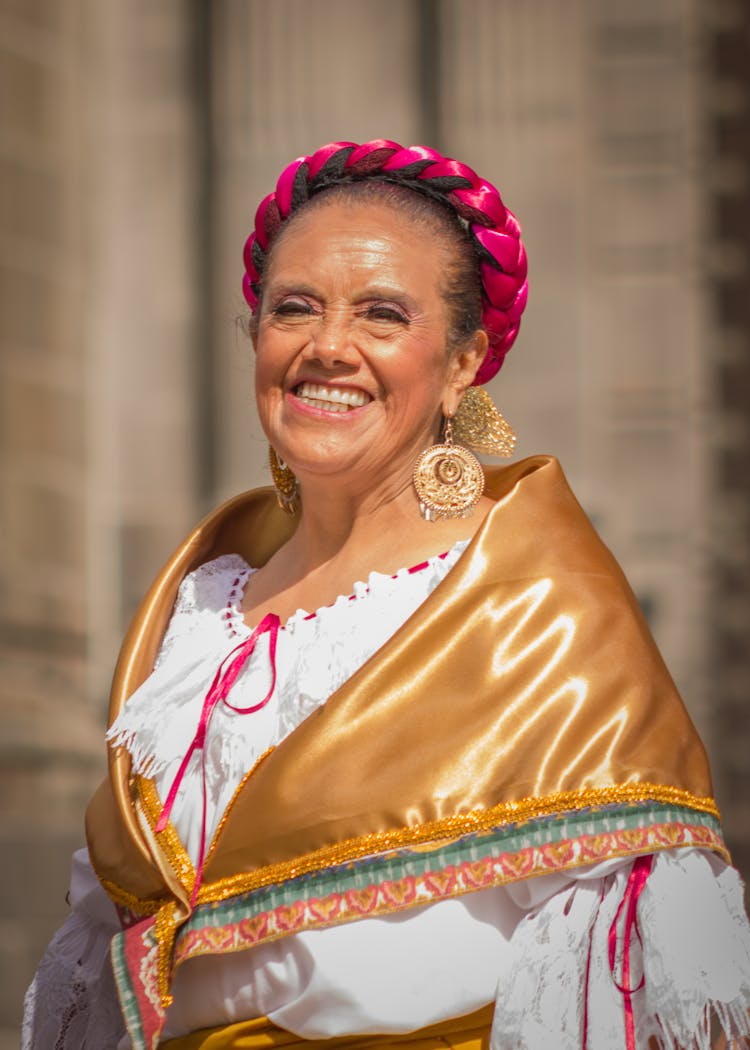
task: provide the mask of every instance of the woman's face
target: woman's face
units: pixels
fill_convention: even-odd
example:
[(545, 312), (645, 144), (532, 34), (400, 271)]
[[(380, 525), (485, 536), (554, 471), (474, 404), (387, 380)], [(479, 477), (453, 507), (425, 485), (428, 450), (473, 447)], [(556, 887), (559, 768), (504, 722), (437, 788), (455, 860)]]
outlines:
[(408, 485), (416, 456), (436, 438), (443, 409), (454, 413), (461, 391), (471, 382), (484, 348), (482, 332), (477, 337), (478, 348), (449, 356), (446, 350), (447, 310), (439, 289), (449, 259), (443, 239), (409, 220), (403, 212), (377, 203), (332, 200), (298, 216), (274, 247), (267, 270), (254, 344), (256, 351), (256, 394), (261, 422), (271, 443), (302, 483), (325, 477), (366, 491)]

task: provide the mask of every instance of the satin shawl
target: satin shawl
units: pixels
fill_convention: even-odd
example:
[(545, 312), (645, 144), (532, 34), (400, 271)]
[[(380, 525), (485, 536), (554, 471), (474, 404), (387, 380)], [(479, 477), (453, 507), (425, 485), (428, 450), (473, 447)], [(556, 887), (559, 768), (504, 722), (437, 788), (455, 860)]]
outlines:
[[(705, 752), (620, 569), (587, 520), (554, 459), (540, 456), (488, 471), (487, 492), (495, 504), (459, 561), (418, 610), (372, 658), (245, 777), (223, 817), (209, 850), (195, 909), (189, 903), (196, 873), (172, 826), (155, 833), (160, 803), (152, 782), (131, 776), (127, 751), (112, 748), (109, 774), (86, 813), (89, 848), (99, 879), (135, 926), (114, 942), (113, 956), (123, 1001), (143, 1000), (139, 1023), (149, 1029), (148, 989), (139, 991), (135, 970), (151, 952), (163, 1009), (173, 967), (199, 954), (233, 951), (301, 930), (409, 908), (447, 897), (604, 859), (684, 846), (712, 849), (725, 855)], [(114, 679), (109, 720), (150, 672), (182, 578), (200, 563), (232, 550), (259, 567), (287, 539), (294, 524), (277, 510), (272, 490), (256, 490), (226, 504), (200, 524), (160, 573), (128, 631)]]

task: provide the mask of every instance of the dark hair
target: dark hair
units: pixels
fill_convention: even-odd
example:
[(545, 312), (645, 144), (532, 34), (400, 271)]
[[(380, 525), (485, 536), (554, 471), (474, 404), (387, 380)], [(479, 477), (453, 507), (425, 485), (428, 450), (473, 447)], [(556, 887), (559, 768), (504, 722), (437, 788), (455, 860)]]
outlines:
[[(448, 239), (455, 265), (448, 264), (443, 294), (450, 314), (448, 344), (454, 348), (477, 330), (485, 331), (489, 346), (474, 380), (475, 386), (486, 382), (496, 374), (517, 335), (528, 292), (526, 255), (517, 218), (505, 206), (496, 188), (466, 165), (425, 146), (404, 147), (389, 140), (373, 140), (365, 143), (335, 142), (323, 146), (310, 155), (297, 158), (280, 173), (275, 190), (265, 197), (256, 210), (254, 227), (244, 245), (243, 295), (254, 314), (258, 306), (267, 254), (287, 222), (316, 197), (335, 192), (343, 197), (384, 200)], [(375, 183), (373, 190), (353, 189), (362, 183)]]
[[(267, 273), (274, 250), (294, 226), (296, 219), (330, 203), (370, 203), (383, 204), (400, 212), (416, 225), (442, 239), (450, 260), (441, 283), (440, 293), (448, 309), (447, 349), (452, 352), (466, 343), (482, 325), (481, 283), (478, 256), (465, 225), (452, 208), (439, 197), (384, 179), (370, 179), (366, 181), (337, 182), (320, 190), (294, 211), (281, 227), (266, 256), (264, 269)], [(261, 276), (260, 299), (262, 304), (263, 285)]]

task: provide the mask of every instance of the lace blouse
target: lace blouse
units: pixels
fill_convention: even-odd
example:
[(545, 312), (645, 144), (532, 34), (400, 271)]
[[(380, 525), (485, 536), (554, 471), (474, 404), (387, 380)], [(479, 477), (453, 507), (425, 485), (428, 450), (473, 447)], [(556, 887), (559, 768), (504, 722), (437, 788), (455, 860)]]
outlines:
[[(355, 583), (352, 593), (313, 613), (300, 609), (287, 620), (278, 634), (275, 657), (275, 684), (269, 704), (251, 714), (240, 714), (234, 709), (254, 706), (268, 694), (272, 681), (269, 633), (263, 633), (233, 686), (227, 704), (219, 704), (212, 715), (205, 748), (206, 812), (209, 839), (243, 776), (271, 746), (275, 746), (317, 708), (377, 651), (420, 605), (455, 564), (468, 542), (458, 542), (449, 552), (391, 576), (373, 572), (366, 581)], [(243, 621), (241, 606), (245, 584), (254, 570), (238, 555), (225, 555), (200, 567), (184, 580), (152, 675), (132, 696), (108, 732), (109, 742), (125, 745), (132, 754), (134, 771), (154, 777), (161, 799), (165, 799), (198, 726), (202, 704), (222, 659), (252, 632)], [(170, 817), (194, 864), (197, 860), (201, 825), (202, 785), (201, 755), (195, 753), (189, 763)]]
[[(492, 1047), (582, 1046), (584, 983), (588, 987), (586, 1024), (589, 1044), (605, 1050), (625, 1047), (623, 999), (609, 968), (608, 938), (633, 862), (616, 859), (598, 865), (478, 892), (395, 915), (301, 933), (233, 955), (195, 959), (177, 970), (164, 1038), (261, 1014), (307, 1039), (368, 1032), (405, 1032), (496, 1002)], [(194, 754), (176, 793), (171, 819), (194, 863), (198, 857), (204, 805), (209, 840), (240, 780), (267, 749), (282, 740), (375, 653), (441, 582), (467, 546), (463, 541), (446, 554), (391, 576), (373, 573), (348, 595), (312, 614), (299, 610), (279, 630), (275, 657), (276, 679), (269, 703), (247, 716), (219, 703), (211, 717), (203, 760)], [(653, 1032), (668, 1045), (710, 1047), (706, 1016), (711, 1005), (739, 1032), (750, 995), (750, 938), (738, 875), (719, 859), (688, 850), (659, 853), (639, 901), (642, 959), (647, 1007), (638, 1010), (638, 1046)], [(108, 733), (111, 741), (128, 746), (136, 769), (153, 777), (164, 801), (197, 728), (203, 700), (222, 659), (250, 633), (240, 614), (243, 588), (253, 570), (237, 555), (226, 555), (199, 568), (184, 580), (152, 675), (129, 700)], [(92, 877), (84, 856), (78, 858), (72, 886), (73, 914), (52, 944), (27, 997), (24, 1049), (116, 1047), (122, 1034), (113, 1003), (112, 980), (102, 962), (116, 923), (113, 909)], [(229, 694), (233, 707), (251, 707), (270, 692), (272, 676), (268, 634), (263, 634)], [(55, 1042), (60, 1029), (74, 1033)]]

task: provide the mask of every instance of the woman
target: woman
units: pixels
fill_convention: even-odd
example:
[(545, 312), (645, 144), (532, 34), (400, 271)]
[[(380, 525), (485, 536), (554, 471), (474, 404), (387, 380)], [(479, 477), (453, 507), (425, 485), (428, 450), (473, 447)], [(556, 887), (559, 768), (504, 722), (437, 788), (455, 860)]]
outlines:
[(158, 577), (126, 639), (112, 689), (110, 772), (86, 814), (89, 851), (102, 891), (83, 857), (74, 884), (74, 913), (43, 963), (27, 999), (27, 1047), (115, 1046), (120, 1035), (104, 953), (109, 942), (128, 1046), (181, 1049), (297, 1045), (338, 1037), (341, 1046), (488, 1046), (559, 1047), (709, 1046), (712, 1011), (729, 1037), (750, 1036), (750, 939), (738, 882), (721, 837), (705, 754), (616, 564), (591, 529), (553, 460), (540, 456), (483, 474), (459, 440), (495, 454), (513, 448), (509, 427), (476, 388), (496, 373), (515, 337), (527, 290), (519, 226), (493, 187), (465, 166), (427, 149), (378, 142), (332, 144), (290, 165), (258, 211), (245, 256), (258, 401), (280, 507), (267, 490), (246, 494), (221, 508), (197, 528)]

